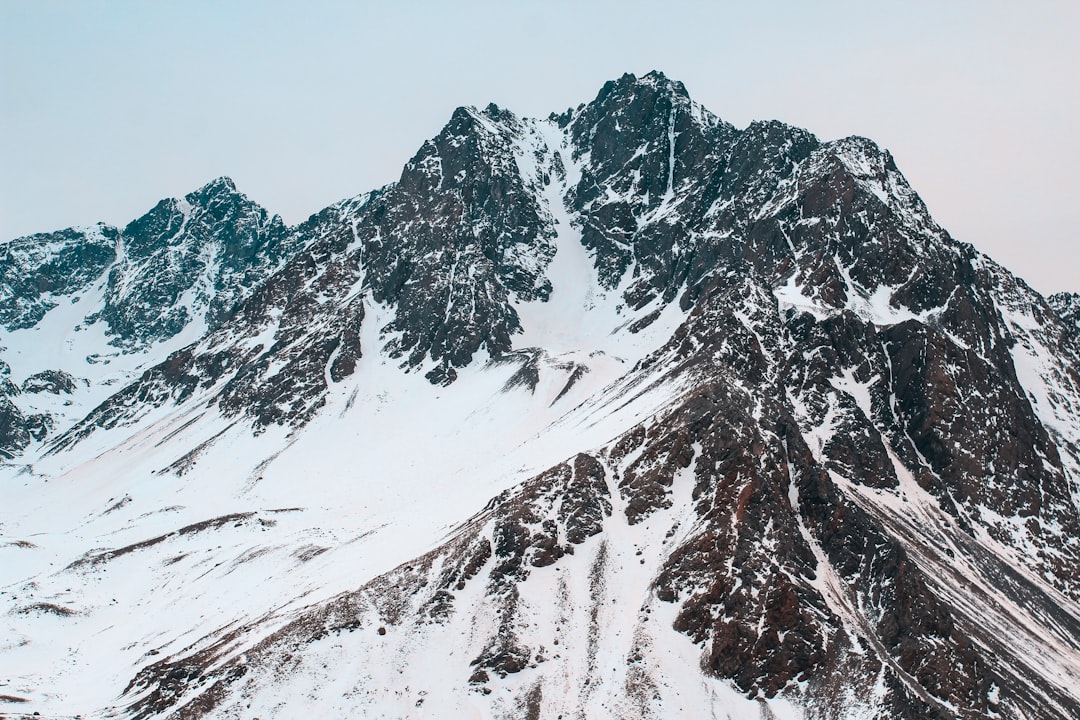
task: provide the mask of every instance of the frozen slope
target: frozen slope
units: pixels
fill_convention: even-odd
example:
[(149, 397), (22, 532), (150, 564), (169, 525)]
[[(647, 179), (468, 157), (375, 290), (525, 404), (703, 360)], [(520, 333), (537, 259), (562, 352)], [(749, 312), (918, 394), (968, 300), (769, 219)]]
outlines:
[[(386, 310), (369, 300), (363, 356), (354, 375), (332, 386), (322, 412), (301, 431), (288, 433), (276, 427), (254, 437), (247, 426), (204, 406), (202, 397), (177, 408), (152, 411), (136, 428), (120, 426), (15, 471), (6, 482), (10, 501), (3, 516), (4, 594), (9, 639), (2, 660), (7, 691), (55, 715), (115, 705), (118, 691), (146, 660), (181, 651), (202, 635), (342, 592), (428, 550), (495, 495), (560, 458), (566, 447), (584, 439), (596, 445), (607, 440), (623, 425), (647, 414), (664, 396), (656, 391), (621, 411), (623, 420), (590, 409), (589, 398), (620, 377), (631, 357), (614, 359), (592, 352), (513, 356), (467, 369), (450, 387), (433, 386), (418, 373), (406, 374), (382, 354), (377, 330)], [(536, 386), (512, 382), (524, 366), (537, 372)]]

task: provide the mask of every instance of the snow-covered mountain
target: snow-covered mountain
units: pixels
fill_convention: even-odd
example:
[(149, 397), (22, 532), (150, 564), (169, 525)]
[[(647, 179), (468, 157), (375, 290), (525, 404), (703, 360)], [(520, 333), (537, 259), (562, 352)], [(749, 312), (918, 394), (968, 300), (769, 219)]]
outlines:
[(180, 200), (166, 200), (122, 230), (104, 226), (20, 238), (0, 247), (0, 472), (4, 501), (0, 510), (0, 714), (129, 718), (274, 717), (710, 718), (1080, 718), (1080, 304), (1069, 294), (1046, 298), (935, 223), (888, 153), (862, 137), (828, 142), (776, 121), (736, 129), (691, 100), (682, 85), (653, 72), (607, 83), (592, 102), (539, 121), (494, 106), (458, 109), (438, 136), (424, 143), (396, 183), (331, 206), (291, 229), (220, 179)]

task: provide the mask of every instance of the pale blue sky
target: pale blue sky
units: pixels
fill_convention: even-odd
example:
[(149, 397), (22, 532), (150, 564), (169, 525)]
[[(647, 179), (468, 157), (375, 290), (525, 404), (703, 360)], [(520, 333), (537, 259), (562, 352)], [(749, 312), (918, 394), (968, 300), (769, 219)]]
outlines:
[(309, 2), (176, 0), (71, 2), (0, 0), (0, 239), (100, 220), (123, 225), (166, 196), (181, 195), (220, 175), (229, 175), (246, 194), (293, 223), (334, 201), (393, 181), (423, 140), (436, 133), (457, 105), (495, 102), (522, 115), (542, 116), (591, 99), (606, 79), (657, 69), (684, 82), (694, 98), (740, 128), (753, 119), (774, 118), (805, 127), (825, 140), (859, 133), (892, 150), (898, 163), (943, 226), (1018, 272), (1040, 290), (1080, 289), (1080, 1), (1032, 0), (1026, 3), (979, 0), (692, 2)]

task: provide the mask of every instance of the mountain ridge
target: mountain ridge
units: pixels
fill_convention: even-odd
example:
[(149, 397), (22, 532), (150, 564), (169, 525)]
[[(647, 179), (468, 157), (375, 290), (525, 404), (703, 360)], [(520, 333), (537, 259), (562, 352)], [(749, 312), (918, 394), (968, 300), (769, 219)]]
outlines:
[[(292, 229), (242, 199), (228, 180), (214, 181), (192, 216), (168, 200), (118, 234), (142, 237), (167, 287), (134, 316), (132, 337), (111, 360), (122, 369), (93, 377), (32, 363), (26, 350), (0, 397), (1, 426), (25, 431), (7, 446), (20, 508), (68, 488), (109, 507), (45, 534), (64, 570), (17, 571), (9, 586), (30, 597), (76, 578), (91, 596), (149, 556), (172, 583), (209, 576), (185, 589), (195, 607), (217, 607), (215, 619), (103, 635), (97, 647), (127, 673), (112, 714), (139, 718), (280, 715), (303, 696), (331, 713), (484, 713), (497, 717), (660, 717), (671, 708), (752, 717), (1072, 717), (1080, 708), (1072, 678), (1080, 678), (1080, 351), (1071, 297), (1046, 298), (937, 225), (888, 152), (863, 137), (822, 142), (805, 131), (772, 121), (736, 130), (693, 102), (682, 85), (654, 72), (607, 82), (592, 102), (540, 121), (495, 107), (457, 109), (439, 135), (423, 144), (394, 184), (328, 207)], [(166, 252), (172, 241), (191, 257), (188, 238), (240, 262), (228, 270), (217, 260), (189, 273)], [(174, 335), (170, 312), (200, 278), (215, 279)], [(230, 578), (280, 572), (265, 600), (245, 597)], [(355, 680), (343, 680), (329, 664), (331, 641), (354, 668)], [(44, 622), (95, 624), (101, 605)], [(138, 605), (161, 608), (149, 578)], [(5, 534), (41, 521), (5, 517)], [(374, 670), (383, 652), (400, 678)], [(266, 241), (270, 259), (248, 264)], [(87, 550), (74, 559), (61, 538)], [(13, 618), (29, 606), (12, 596)]]

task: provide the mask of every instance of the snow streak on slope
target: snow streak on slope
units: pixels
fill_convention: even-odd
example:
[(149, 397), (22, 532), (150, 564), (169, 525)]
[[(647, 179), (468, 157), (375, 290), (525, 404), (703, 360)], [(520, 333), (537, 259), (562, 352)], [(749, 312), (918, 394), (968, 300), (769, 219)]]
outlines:
[[(628, 274), (615, 289), (605, 289), (600, 285), (595, 269), (595, 257), (581, 244), (580, 219), (572, 217), (566, 206), (566, 193), (580, 182), (584, 158), (574, 159), (568, 136), (552, 121), (528, 121), (528, 133), (515, 151), (523, 176), (543, 191), (541, 196), (557, 232), (555, 256), (544, 272), (554, 289), (547, 303), (516, 303), (515, 308), (521, 318), (524, 334), (514, 340), (517, 347), (539, 347), (556, 356), (572, 352), (609, 355), (629, 367), (665, 340), (686, 315), (677, 306), (660, 300), (635, 311), (627, 307), (623, 296), (631, 281)], [(648, 327), (640, 333), (635, 323)], [(648, 317), (648, 323), (639, 322)]]
[(914, 479), (893, 453), (889, 452), (901, 481), (898, 495), (862, 487), (835, 477), (848, 494), (887, 524), (936, 585), (936, 591), (963, 610), (968, 621), (978, 623), (963, 629), (989, 653), (1003, 660), (1000, 670), (1010, 684), (1019, 684), (1034, 696), (1034, 702), (1067, 717), (1072, 708), (1061, 706), (1054, 696), (1044, 694), (1028, 684), (1032, 676), (1044, 677), (1066, 695), (1080, 684), (1080, 657), (1074, 644), (1080, 628), (1080, 607), (1035, 576), (1017, 571), (1010, 561), (1014, 551), (1002, 546), (983, 530), (973, 540)]

